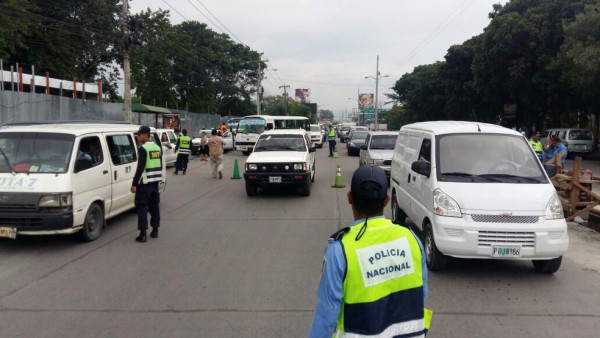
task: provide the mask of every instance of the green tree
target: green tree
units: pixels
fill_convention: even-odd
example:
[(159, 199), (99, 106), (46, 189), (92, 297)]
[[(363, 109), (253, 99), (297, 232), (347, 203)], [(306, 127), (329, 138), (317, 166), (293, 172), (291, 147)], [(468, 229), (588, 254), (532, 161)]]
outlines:
[(320, 119), (328, 119), (332, 121), (334, 120), (334, 113), (330, 110), (326, 110), (321, 109), (318, 113)]

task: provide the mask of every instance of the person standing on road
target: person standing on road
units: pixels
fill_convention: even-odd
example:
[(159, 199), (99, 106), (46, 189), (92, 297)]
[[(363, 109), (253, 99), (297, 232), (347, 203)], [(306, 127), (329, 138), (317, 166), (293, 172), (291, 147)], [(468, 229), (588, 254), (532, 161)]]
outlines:
[(205, 131), (202, 131), (201, 133), (200, 148), (201, 161), (208, 161), (209, 150), (208, 147), (208, 138)]
[(387, 178), (384, 170), (376, 166), (361, 166), (354, 172), (347, 197), (352, 209), (355, 221), (351, 226), (342, 229), (332, 235), (326, 249), (315, 312), (308, 337), (326, 337), (352, 335), (350, 336), (405, 337), (423, 337), (427, 332), (431, 318), (431, 311), (424, 308), (427, 292), (427, 271), (423, 246), (413, 232), (402, 226), (394, 224), (383, 216), (383, 209), (390, 201)]
[(147, 240), (146, 232), (148, 227), (148, 212), (150, 212), (152, 230), (150, 235), (153, 239), (158, 237), (158, 231), (160, 224), (160, 212), (159, 205), (160, 201), (159, 184), (162, 180), (162, 152), (161, 147), (150, 141), (150, 128), (147, 126), (141, 126), (136, 134), (141, 145), (138, 150), (138, 159), (137, 168), (135, 173), (130, 191), (135, 194), (135, 205), (138, 216), (138, 229), (140, 232), (135, 241), (145, 243)]
[(330, 125), (327, 134), (327, 139), (329, 146), (329, 150), (330, 154), (329, 157), (333, 157), (333, 152), (335, 151), (337, 134), (332, 125)]
[(175, 152), (178, 152), (177, 157), (176, 164), (176, 168), (174, 174), (178, 176), (178, 171), (182, 170), (185, 176), (188, 165), (189, 157), (191, 150), (191, 137), (187, 136), (187, 130), (183, 128), (182, 134), (177, 140), (176, 149), (175, 147)]
[(529, 142), (532, 148), (542, 163), (544, 160), (544, 150), (541, 141), (540, 143), (541, 133), (539, 132), (535, 132), (529, 140)]
[(216, 128), (211, 131), (211, 136), (208, 140), (210, 159), (212, 170), (212, 174), (213, 178), (217, 178), (222, 179), (223, 175), (222, 173), (223, 169), (223, 163), (224, 143), (222, 138), (217, 135), (217, 130)]
[(220, 127), (220, 130), (222, 134), (223, 136), (227, 130), (227, 126), (225, 122), (223, 122)]

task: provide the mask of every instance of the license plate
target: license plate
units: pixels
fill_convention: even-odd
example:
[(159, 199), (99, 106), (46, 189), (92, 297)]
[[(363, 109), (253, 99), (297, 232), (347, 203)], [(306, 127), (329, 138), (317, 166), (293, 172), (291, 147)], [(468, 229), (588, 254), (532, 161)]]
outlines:
[(575, 149), (585, 149), (585, 145), (575, 145)]
[(521, 257), (521, 246), (514, 246), (506, 245), (504, 246), (493, 246), (492, 251), (492, 257), (507, 258), (517, 258)]
[(275, 177), (271, 176), (269, 178), (269, 183), (281, 183), (282, 181), (281, 177), (279, 176)]
[(5, 227), (0, 227), (0, 237), (15, 239), (16, 237), (17, 232), (15, 228)]

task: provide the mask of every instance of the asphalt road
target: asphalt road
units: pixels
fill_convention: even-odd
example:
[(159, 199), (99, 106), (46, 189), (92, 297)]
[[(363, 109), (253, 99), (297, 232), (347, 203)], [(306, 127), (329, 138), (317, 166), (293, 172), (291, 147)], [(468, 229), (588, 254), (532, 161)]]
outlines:
[[(211, 178), (209, 163), (194, 158), (186, 176), (169, 174), (167, 190), (161, 197), (162, 226), (159, 238), (141, 244), (134, 241), (136, 234), (136, 215), (131, 212), (112, 219), (99, 241), (83, 244), (69, 237), (19, 237), (16, 241), (0, 240), (0, 337), (305, 337), (311, 321), (322, 262), (322, 254), (329, 235), (353, 220), (346, 196), (348, 188), (333, 189), (336, 160), (327, 157), (327, 149), (318, 149), (317, 175), (310, 197), (301, 197), (285, 190), (268, 192), (252, 198), (246, 197), (243, 180), (230, 180), (234, 158), (238, 160), (242, 172), (245, 157), (235, 152), (226, 155), (224, 180)], [(597, 337), (600, 318), (600, 272), (581, 265), (567, 253), (560, 271), (551, 276), (534, 273), (530, 261), (502, 261), (452, 260), (446, 272), (430, 273), (428, 307), (435, 311), (429, 337)], [(345, 183), (349, 185), (351, 174), (358, 165), (358, 157), (348, 158), (343, 150), (339, 159)]]

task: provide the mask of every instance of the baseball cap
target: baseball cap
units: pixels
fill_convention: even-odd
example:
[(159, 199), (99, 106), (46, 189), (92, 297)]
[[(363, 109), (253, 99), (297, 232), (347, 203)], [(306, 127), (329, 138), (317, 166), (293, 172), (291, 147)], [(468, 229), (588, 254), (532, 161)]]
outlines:
[(143, 134), (150, 134), (151, 130), (150, 131), (150, 127), (146, 126), (140, 126), (140, 127), (136, 133), (135, 133), (136, 135)]
[[(351, 184), (351, 191), (353, 196), (358, 196), (366, 198), (383, 199), (387, 195), (388, 185), (387, 177), (384, 170), (377, 166), (370, 165), (366, 165), (358, 168), (353, 174)], [(360, 186), (366, 182), (372, 182), (378, 184), (381, 188), (374, 190), (368, 190)]]

